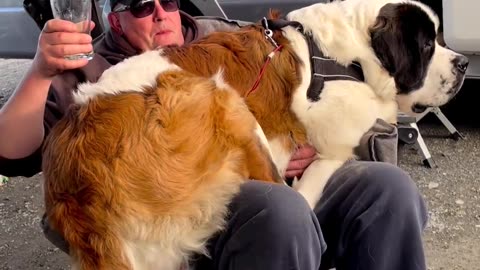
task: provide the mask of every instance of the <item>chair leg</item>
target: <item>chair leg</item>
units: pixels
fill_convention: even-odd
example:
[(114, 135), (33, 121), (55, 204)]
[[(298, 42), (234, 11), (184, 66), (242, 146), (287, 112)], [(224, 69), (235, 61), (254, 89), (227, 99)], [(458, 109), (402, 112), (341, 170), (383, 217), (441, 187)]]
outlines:
[(464, 139), (464, 136), (457, 130), (443, 113), (440, 108), (436, 107), (432, 108), (432, 111), (443, 124), (446, 127), (450, 133), (453, 139), (457, 141), (461, 138), (462, 139)]
[[(437, 167), (424, 141), (422, 136), (416, 123), (418, 122), (429, 113), (433, 112), (442, 123), (448, 130), (454, 140), (464, 139), (464, 136), (457, 130), (443, 113), (439, 107), (429, 107), (426, 111), (414, 118), (413, 120), (402, 113), (399, 113), (398, 119), (399, 123), (403, 123), (408, 125), (416, 130), (418, 134), (414, 143), (417, 150), (422, 156), (424, 165), (430, 168)], [(405, 141), (409, 141), (409, 137), (401, 139)]]
[(418, 134), (417, 139), (415, 143), (415, 148), (416, 146), (417, 150), (421, 155), (423, 159), (423, 164), (428, 167), (431, 168), (437, 167), (425, 143), (416, 123), (410, 123), (409, 125), (417, 130)]

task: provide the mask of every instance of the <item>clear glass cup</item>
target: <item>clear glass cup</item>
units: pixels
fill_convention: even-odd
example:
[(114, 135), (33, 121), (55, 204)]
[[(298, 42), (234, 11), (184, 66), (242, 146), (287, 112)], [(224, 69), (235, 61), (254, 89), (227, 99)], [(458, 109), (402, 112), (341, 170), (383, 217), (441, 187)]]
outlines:
[[(92, 0), (50, 0), (50, 2), (54, 18), (70, 21), (76, 24), (78, 32), (90, 34), (90, 24), (91, 20)], [(93, 57), (93, 50), (92, 52), (65, 56), (66, 59), (74, 60), (79, 59), (86, 59), (91, 60)]]

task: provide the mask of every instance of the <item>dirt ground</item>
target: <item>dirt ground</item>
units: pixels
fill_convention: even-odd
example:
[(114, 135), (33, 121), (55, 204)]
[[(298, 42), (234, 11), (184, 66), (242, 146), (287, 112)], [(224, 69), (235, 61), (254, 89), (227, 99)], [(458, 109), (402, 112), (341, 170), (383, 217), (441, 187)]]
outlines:
[(430, 169), (419, 167), (421, 160), (414, 151), (407, 147), (400, 148), (401, 160), (401, 165), (414, 179), (424, 195), (429, 209), (429, 221), (425, 236), (425, 247), (429, 269), (435, 270), (472, 269), (480, 270), (480, 172), (479, 168), (480, 144), (480, 130), (468, 129), (461, 129), (462, 134), (467, 135), (467, 139), (459, 142), (441, 138), (441, 134), (445, 135), (449, 133), (439, 128), (421, 128), (426, 134), (426, 142), (439, 168)]
[[(433, 117), (427, 117), (419, 126), (431, 153), (438, 167), (431, 169), (424, 167), (417, 152), (407, 145), (399, 146), (399, 166), (406, 170), (416, 182), (428, 204), (430, 219), (425, 234), (425, 245), (428, 267), (432, 270), (452, 270), (457, 269), (480, 270), (480, 119), (468, 102), (472, 100), (478, 101), (479, 94), (470, 94), (480, 85), (476, 83), (467, 85), (450, 107), (450, 111), (456, 110), (460, 116), (456, 116), (454, 124), (461, 123), (457, 127), (467, 139), (456, 141), (447, 138), (448, 132)], [(4, 184), (0, 184), (0, 270), (22, 269), (68, 269), (68, 257), (44, 239), (39, 226), (40, 218), (43, 211), (41, 186), (42, 182), (41, 174), (31, 178), (14, 177)], [(29, 64), (28, 60), (0, 60), (0, 107), (13, 89)]]

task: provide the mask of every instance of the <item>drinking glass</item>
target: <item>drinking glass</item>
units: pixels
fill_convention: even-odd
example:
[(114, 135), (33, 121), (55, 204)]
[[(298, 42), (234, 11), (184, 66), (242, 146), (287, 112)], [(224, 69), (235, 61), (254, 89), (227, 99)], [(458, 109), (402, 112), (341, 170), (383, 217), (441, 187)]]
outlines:
[[(50, 2), (54, 18), (70, 21), (77, 25), (77, 31), (80, 32), (90, 34), (91, 11), (92, 7), (92, 0), (50, 0)], [(91, 52), (65, 56), (66, 59), (74, 60), (79, 59), (86, 59), (91, 60), (93, 57), (93, 51)]]

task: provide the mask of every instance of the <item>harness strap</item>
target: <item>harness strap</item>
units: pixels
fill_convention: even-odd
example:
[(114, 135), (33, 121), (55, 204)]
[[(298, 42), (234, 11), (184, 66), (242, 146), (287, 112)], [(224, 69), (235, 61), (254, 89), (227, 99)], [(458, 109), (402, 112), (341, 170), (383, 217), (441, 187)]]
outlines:
[(297, 29), (298, 31), (303, 32), (303, 25), (300, 23), (296, 21), (289, 21), (285, 19), (268, 19), (267, 22), (270, 29), (275, 30), (279, 30), (287, 26), (291, 26)]
[(314, 103), (320, 100), (320, 95), (324, 87), (325, 81), (338, 80), (349, 80), (363, 82), (364, 78), (363, 72), (360, 64), (355, 62), (348, 66), (345, 66), (337, 63), (334, 59), (326, 57), (318, 47), (314, 41), (312, 35), (304, 32), (304, 29), (302, 24), (296, 21), (289, 21), (285, 19), (269, 19), (263, 18), (262, 25), (265, 29), (265, 36), (276, 48), (270, 53), (261, 69), (258, 77), (251, 89), (246, 95), (247, 96), (256, 90), (268, 64), (269, 64), (275, 53), (281, 50), (282, 46), (277, 44), (273, 38), (273, 30), (279, 30), (287, 26), (291, 26), (295, 28), (304, 35), (308, 45), (311, 69), (311, 81), (307, 93), (307, 98)]
[(337, 63), (334, 59), (326, 57), (318, 47), (314, 41), (312, 35), (308, 34), (304, 34), (308, 45), (310, 57), (311, 71), (312, 73), (310, 86), (307, 91), (307, 98), (313, 102), (320, 101), (320, 95), (324, 87), (325, 81), (339, 80), (364, 81), (364, 75), (360, 64), (355, 62), (348, 66), (345, 66)]

